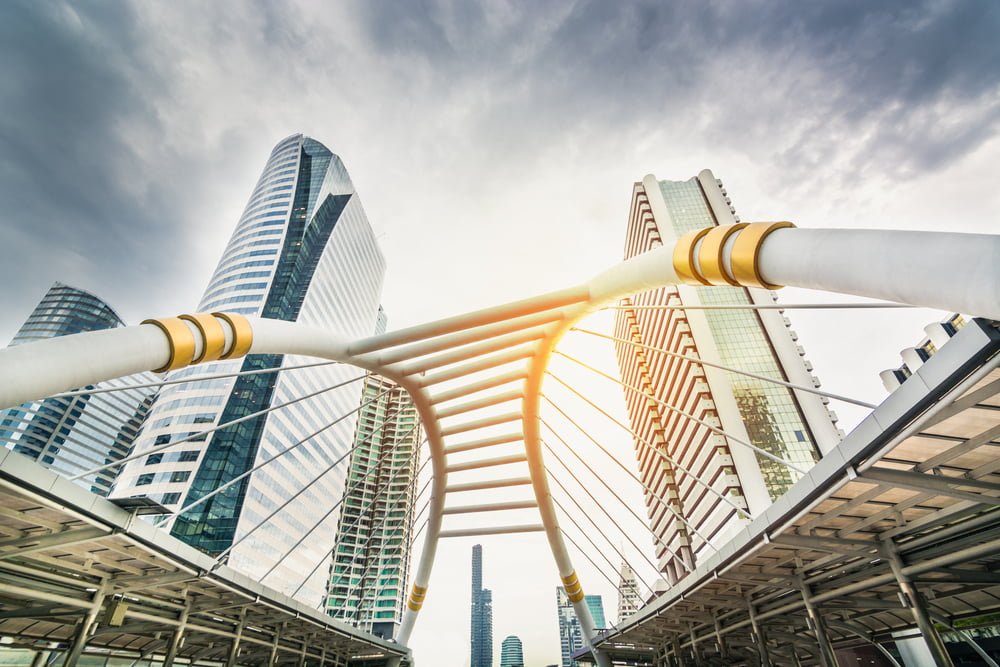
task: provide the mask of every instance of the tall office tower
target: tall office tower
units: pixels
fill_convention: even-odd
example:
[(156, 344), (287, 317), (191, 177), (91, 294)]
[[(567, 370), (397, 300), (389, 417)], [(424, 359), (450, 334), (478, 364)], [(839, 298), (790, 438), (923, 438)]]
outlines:
[(524, 667), (523, 649), (521, 639), (513, 634), (505, 638), (501, 645), (501, 658), (500, 667)]
[(471, 667), (492, 667), (493, 663), (492, 610), (492, 592), (482, 587), (482, 546), (477, 544), (473, 546), (472, 557), (472, 589), (471, 612)]
[[(741, 506), (755, 516), (788, 489), (797, 478), (793, 471), (740, 445), (705, 425), (709, 425), (806, 469), (838, 443), (842, 434), (835, 425), (836, 419), (820, 396), (696, 363), (691, 357), (805, 386), (819, 386), (788, 322), (778, 310), (734, 309), (697, 309), (714, 305), (774, 305), (774, 293), (764, 289), (681, 285), (648, 291), (622, 301), (615, 325), (616, 350), (623, 382), (639, 391), (624, 390), (632, 427), (637, 435), (635, 446), (651, 527), (656, 537), (657, 564), (670, 585), (695, 566), (701, 554), (712, 553), (702, 537), (719, 547), (746, 524), (732, 505)], [(708, 169), (685, 182), (659, 181), (651, 175), (634, 186), (625, 247), (626, 259), (673, 241), (689, 231), (739, 223), (725, 189)], [(653, 450), (661, 450), (678, 463), (676, 467)]]
[[(84, 393), (62, 398), (49, 398), (0, 411), (0, 445), (32, 458), (66, 476), (74, 476), (123, 458), (127, 455), (152, 401), (154, 389), (131, 388), (104, 393)], [(47, 292), (11, 341), (11, 346), (41, 339), (124, 326), (122, 320), (108, 304), (90, 293), (56, 282)], [(115, 468), (84, 476), (79, 481), (93, 492), (107, 496), (118, 474)], [(126, 379), (117, 379), (103, 383), (101, 389), (156, 382), (156, 376), (146, 373)]]
[(420, 423), (416, 408), (406, 391), (391, 381), (376, 375), (370, 375), (366, 378), (342, 504), (327, 599), (327, 613), (384, 638), (392, 638), (401, 620), (413, 527), (417, 464), (422, 440)]
[[(170, 442), (177, 445), (131, 462), (122, 473), (115, 495), (149, 495), (174, 511), (200, 500), (231, 481), (235, 483), (172, 520), (172, 534), (207, 552), (217, 555), (231, 548), (229, 565), (312, 604), (325, 600), (330, 556), (338, 519), (337, 512), (327, 513), (332, 503), (344, 494), (344, 466), (335, 466), (313, 485), (314, 477), (347, 452), (353, 440), (363, 373), (347, 365), (316, 365), (316, 359), (286, 355), (250, 355), (244, 359), (203, 364), (173, 373), (171, 379), (246, 371), (287, 370), (174, 385), (161, 393), (134, 448), (139, 453)], [(385, 263), (347, 171), (339, 157), (311, 138), (296, 134), (278, 143), (271, 155), (202, 298), (198, 311), (220, 311), (306, 323), (339, 333), (348, 339), (368, 336), (375, 328)], [(273, 408), (270, 412), (209, 434), (207, 430)], [(247, 476), (242, 475), (270, 460), (274, 461)]]
[(620, 576), (618, 590), (617, 620), (619, 624), (625, 619), (635, 613), (642, 605), (642, 601), (639, 593), (637, 579), (635, 572), (624, 560), (621, 564), (619, 572)]
[[(572, 655), (583, 647), (584, 643), (581, 626), (571, 603), (562, 586), (557, 587), (557, 609), (560, 639), (562, 667), (578, 667), (579, 663), (572, 659)], [(596, 629), (606, 629), (607, 625), (604, 612), (602, 595), (585, 595), (585, 601), (593, 618)]]

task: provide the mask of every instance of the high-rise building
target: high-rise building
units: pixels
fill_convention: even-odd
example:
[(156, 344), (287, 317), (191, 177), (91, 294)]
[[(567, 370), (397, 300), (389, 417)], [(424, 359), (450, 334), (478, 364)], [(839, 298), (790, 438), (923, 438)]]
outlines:
[[(563, 587), (559, 586), (556, 590), (557, 594), (557, 609), (562, 667), (578, 667), (580, 663), (572, 659), (572, 655), (584, 646), (584, 640), (581, 627), (572, 604)], [(593, 618), (596, 629), (603, 629), (607, 628), (602, 596), (598, 595), (585, 595), (585, 602), (589, 609)]]
[(395, 383), (375, 374), (366, 378), (342, 504), (327, 601), (327, 613), (386, 639), (394, 637), (402, 616), (413, 525), (417, 465), (422, 438), (418, 412), (407, 392)]
[(482, 545), (473, 545), (472, 556), (472, 589), (471, 612), (471, 667), (492, 667), (493, 663), (492, 608), (492, 591), (482, 587)]
[[(346, 453), (352, 444), (363, 374), (348, 365), (316, 364), (314, 359), (276, 354), (203, 364), (173, 373), (171, 379), (246, 371), (287, 370), (173, 385), (160, 393), (135, 448), (138, 453), (173, 441), (179, 444), (130, 463), (121, 474), (115, 495), (148, 495), (176, 512), (240, 477), (238, 482), (173, 519), (171, 529), (174, 535), (211, 554), (230, 550), (227, 563), (279, 590), (292, 593), (314, 605), (325, 598), (338, 515), (327, 510), (344, 492), (345, 466), (335, 466), (314, 483), (314, 476)], [(296, 134), (276, 144), (197, 309), (301, 322), (338, 332), (348, 339), (370, 335), (375, 328), (385, 263), (354, 186), (340, 158), (314, 139)], [(271, 408), (275, 410), (211, 433), (205, 431)], [(246, 478), (241, 476), (257, 465), (275, 459)]]
[(524, 662), (522, 642), (518, 636), (510, 635), (505, 638), (501, 645), (501, 658), (500, 667), (524, 667)]
[(634, 571), (628, 563), (623, 561), (620, 567), (619, 576), (617, 618), (618, 623), (635, 613), (642, 605), (642, 601), (638, 589), (637, 577)]
[[(653, 290), (623, 300), (615, 322), (616, 350), (622, 378), (631, 389), (624, 389), (631, 424), (636, 434), (635, 447), (655, 544), (659, 568), (670, 585), (695, 566), (701, 555), (713, 553), (702, 537), (719, 547), (746, 524), (733, 504), (756, 515), (787, 490), (798, 478), (794, 471), (722, 436), (708, 425), (806, 469), (839, 442), (841, 435), (823, 397), (691, 361), (697, 359), (806, 386), (820, 386), (788, 321), (779, 310), (750, 308), (756, 305), (774, 305), (774, 293), (756, 288), (681, 285)], [(686, 182), (660, 181), (650, 175), (634, 187), (625, 245), (625, 258), (641, 254), (694, 230), (739, 223), (725, 188), (707, 169)], [(713, 305), (749, 306), (745, 308), (704, 309)]]
[[(154, 388), (125, 388), (131, 385), (157, 382), (156, 376), (145, 373), (125, 379), (117, 379), (102, 383), (101, 388), (117, 388), (112, 392), (83, 393), (61, 398), (49, 398), (0, 411), (0, 444), (32, 458), (67, 477), (75, 476), (124, 458), (128, 453), (152, 401)], [(56, 282), (47, 292), (11, 341), (12, 346), (41, 339), (125, 326), (118, 314), (103, 300), (85, 291)], [(95, 493), (107, 496), (116, 478), (117, 469), (111, 468), (80, 478), (80, 482)]]

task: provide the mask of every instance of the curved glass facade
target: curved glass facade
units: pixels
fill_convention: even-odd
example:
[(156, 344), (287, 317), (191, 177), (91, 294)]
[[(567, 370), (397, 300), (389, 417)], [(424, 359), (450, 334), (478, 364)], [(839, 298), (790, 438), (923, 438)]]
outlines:
[[(40, 462), (65, 476), (72, 476), (120, 459), (127, 455), (152, 400), (153, 389), (129, 389), (110, 393), (87, 394), (63, 398), (51, 398), (26, 404), (0, 412), (0, 444)], [(123, 321), (107, 303), (90, 293), (56, 282), (48, 291), (12, 340), (11, 346), (42, 339), (124, 326)], [(95, 493), (108, 496), (117, 473), (112, 469), (82, 478), (79, 482)], [(126, 379), (118, 379), (101, 384), (106, 387), (152, 382), (157, 378), (151, 374), (142, 374)]]
[[(349, 366), (333, 365), (313, 368), (172, 386), (163, 391), (151, 413), (150, 426), (136, 444), (136, 451), (194, 435), (193, 440), (131, 463), (123, 474), (115, 495), (149, 495), (173, 510), (182, 508), (304, 439), (303, 445), (175, 519), (172, 534), (215, 555), (240, 542), (229, 555), (229, 564), (258, 578), (276, 566), (265, 583), (291, 594), (302, 582), (302, 578), (327, 556), (334, 541), (338, 515), (322, 516), (344, 493), (344, 468), (334, 469), (246, 539), (241, 539), (352, 446), (356, 417), (350, 417), (310, 438), (337, 418), (357, 408), (362, 385), (359, 381), (203, 437), (199, 432), (363, 375)], [(198, 312), (221, 311), (318, 325), (349, 337), (369, 336), (375, 327), (385, 262), (342, 161), (322, 144), (301, 134), (279, 141), (271, 155), (201, 300)], [(213, 363), (175, 372), (172, 378), (305, 364), (315, 359), (280, 355), (250, 355), (243, 360)], [(323, 602), (329, 568), (319, 567), (297, 596), (315, 605)], [(285, 552), (305, 536), (305, 540), (290, 555)]]

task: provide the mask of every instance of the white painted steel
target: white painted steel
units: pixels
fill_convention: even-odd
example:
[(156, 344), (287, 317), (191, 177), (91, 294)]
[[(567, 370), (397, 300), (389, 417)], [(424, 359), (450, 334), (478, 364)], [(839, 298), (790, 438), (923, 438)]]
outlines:
[[(400, 384), (411, 395), (425, 429), (431, 453), (433, 476), (426, 537), (414, 575), (415, 586), (427, 587), (442, 529), (445, 493), (531, 484), (549, 546), (561, 577), (575, 572), (561, 532), (546, 477), (539, 430), (539, 404), (542, 385), (553, 350), (565, 332), (586, 315), (622, 297), (678, 282), (672, 263), (673, 247), (661, 247), (619, 264), (577, 287), (353, 342), (319, 328), (288, 322), (249, 318), (255, 336), (251, 353), (299, 354), (347, 363), (378, 373)], [(1000, 236), (873, 231), (779, 229), (766, 238), (760, 249), (759, 272), (770, 282), (861, 295), (1000, 319)], [(12, 406), (83, 386), (164, 366), (170, 353), (166, 335), (150, 324), (39, 341), (0, 351), (0, 407)], [(490, 381), (481, 381), (431, 396), (427, 386), (526, 359), (526, 370), (497, 376), (524, 381), (521, 411), (442, 428), (433, 403), (474, 393)], [(530, 477), (447, 486), (446, 454), (523, 439)], [(522, 422), (522, 433), (483, 438), (445, 447), (443, 437), (512, 421)], [(589, 646), (595, 636), (594, 622), (584, 600), (573, 604)], [(396, 641), (406, 646), (418, 612), (406, 609)], [(607, 655), (593, 651), (599, 667), (609, 666)]]
[(759, 258), (762, 277), (774, 283), (863, 296), (969, 314), (1000, 320), (1000, 235), (874, 230), (795, 229), (779, 229), (767, 237), (761, 248)]

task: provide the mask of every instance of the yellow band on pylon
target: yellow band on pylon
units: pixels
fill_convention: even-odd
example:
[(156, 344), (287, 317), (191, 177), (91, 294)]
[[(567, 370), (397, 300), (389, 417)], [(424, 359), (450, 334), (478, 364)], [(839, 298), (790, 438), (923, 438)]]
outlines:
[[(681, 282), (692, 285), (756, 287), (770, 289), (778, 289), (782, 286), (766, 282), (759, 271), (759, 253), (766, 236), (779, 229), (796, 227), (790, 222), (765, 222), (761, 223), (742, 223), (731, 225), (702, 228), (684, 234), (677, 240), (672, 257), (674, 271)], [(725, 248), (731, 239), (732, 243), (729, 255), (730, 271), (726, 269)]]

